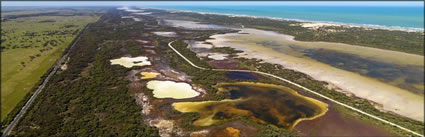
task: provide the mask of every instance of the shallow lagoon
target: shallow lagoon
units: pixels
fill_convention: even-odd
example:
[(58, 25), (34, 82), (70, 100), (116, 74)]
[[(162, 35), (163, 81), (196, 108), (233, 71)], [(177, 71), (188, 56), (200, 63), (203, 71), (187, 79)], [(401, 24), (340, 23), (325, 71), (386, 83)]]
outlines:
[(418, 120), (423, 121), (424, 115), (423, 92), (424, 60), (423, 56), (416, 55), (393, 51), (351, 45), (339, 43), (321, 42), (304, 42), (293, 40), (293, 37), (273, 32), (254, 29), (241, 29), (240, 33), (231, 33), (214, 35), (207, 41), (218, 47), (231, 47), (244, 51), (244, 54), (239, 54), (240, 57), (261, 59), (266, 62), (280, 64), (286, 68), (295, 70), (309, 75), (318, 80), (326, 81), (335, 85), (345, 91), (350, 92), (359, 97), (371, 100), (382, 105), (384, 110), (391, 111)]
[(320, 62), (330, 65), (334, 67), (353, 72), (366, 76), (374, 78), (412, 92), (420, 95), (424, 95), (424, 90), (423, 86), (424, 82), (424, 68), (420, 66), (416, 65), (399, 65), (388, 63), (378, 61), (360, 57), (360, 56), (352, 54), (347, 54), (325, 49), (316, 49), (314, 50), (303, 50), (305, 56), (309, 57)]
[[(318, 80), (328, 82), (345, 91), (352, 93), (358, 97), (370, 100), (382, 105), (383, 110), (389, 111), (421, 121), (424, 121), (424, 85), (423, 81), (424, 73), (424, 56), (417, 55), (400, 52), (339, 43), (323, 42), (312, 42), (296, 41), (293, 36), (281, 34), (276, 32), (245, 28), (243, 28), (237, 33), (218, 34), (210, 37), (211, 39), (205, 41), (211, 43), (216, 47), (232, 47), (245, 52), (238, 57), (263, 59), (266, 62), (280, 64), (286, 68), (298, 71), (309, 75)], [(192, 23), (180, 23), (181, 27), (189, 28)]]
[(192, 86), (187, 83), (181, 82), (168, 81), (164, 81), (152, 80), (147, 83), (147, 88), (153, 90), (154, 97), (159, 98), (166, 98), (181, 99), (192, 98), (198, 96), (200, 93), (196, 91), (192, 88)]
[(167, 24), (174, 27), (182, 27), (187, 29), (200, 30), (227, 30), (232, 29), (232, 28), (224, 26), (212, 24), (204, 24), (197, 22), (181, 20), (165, 20), (166, 24)]
[(220, 121), (231, 119), (240, 116), (245, 116), (257, 122), (264, 122), (288, 129), (293, 128), (299, 121), (312, 119), (324, 115), (327, 110), (327, 104), (326, 104), (314, 99), (300, 95), (295, 91), (286, 87), (270, 84), (246, 82), (239, 82), (235, 83), (223, 83), (218, 85), (220, 94), (221, 93), (231, 98), (219, 101), (186, 102), (181, 102), (173, 103), (173, 107), (177, 110), (183, 112), (196, 112), (200, 113), (200, 118), (192, 123), (197, 126), (208, 126)]

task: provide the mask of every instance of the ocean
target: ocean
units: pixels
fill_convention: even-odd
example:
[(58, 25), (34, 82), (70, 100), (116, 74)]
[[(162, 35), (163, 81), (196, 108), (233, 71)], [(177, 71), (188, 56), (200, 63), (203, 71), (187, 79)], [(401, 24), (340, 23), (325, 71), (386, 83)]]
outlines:
[(233, 5), (217, 6), (197, 5), (189, 6), (184, 5), (180, 6), (147, 6), (153, 8), (188, 11), (212, 13), (225, 14), (242, 15), (262, 17), (280, 18), (285, 19), (307, 21), (321, 22), (353, 25), (368, 26), (391, 28), (399, 29), (420, 30), (424, 30), (424, 7), (381, 7), (377, 6), (373, 7), (369, 6), (290, 6), (276, 5), (278, 6), (270, 5), (263, 5), (257, 6), (245, 5), (237, 6)]

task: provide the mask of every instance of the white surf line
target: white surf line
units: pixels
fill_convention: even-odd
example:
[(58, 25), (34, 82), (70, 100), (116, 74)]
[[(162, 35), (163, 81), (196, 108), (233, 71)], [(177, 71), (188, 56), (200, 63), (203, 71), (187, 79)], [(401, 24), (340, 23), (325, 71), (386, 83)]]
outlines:
[(245, 72), (249, 72), (256, 73), (269, 76), (286, 82), (290, 84), (294, 85), (307, 91), (323, 98), (335, 103), (343, 106), (359, 113), (363, 114), (372, 118), (380, 121), (403, 130), (405, 131), (421, 137), (424, 137), (424, 135), (418, 133), (406, 128), (396, 124), (383, 119), (368, 113), (356, 108), (340, 102), (323, 95), (298, 84), (288, 80), (275, 75), (259, 71), (243, 70), (222, 69), (209, 69), (201, 67), (198, 66), (194, 64), (179, 52), (170, 44), (174, 42), (173, 40), (172, 42), (168, 43), (168, 46), (181, 57), (187, 62), (193, 66), (194, 67), (203, 70), (222, 71), (232, 71)]

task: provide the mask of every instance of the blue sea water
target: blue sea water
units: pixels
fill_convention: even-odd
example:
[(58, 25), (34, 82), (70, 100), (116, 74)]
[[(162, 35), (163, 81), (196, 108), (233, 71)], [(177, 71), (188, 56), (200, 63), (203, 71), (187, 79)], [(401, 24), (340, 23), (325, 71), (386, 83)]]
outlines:
[(239, 6), (235, 5), (221, 5), (213, 6), (202, 5), (190, 6), (183, 5), (179, 6), (148, 6), (154, 8), (189, 11), (225, 14), (244, 15), (262, 17), (268, 17), (299, 20), (324, 22), (371, 26), (385, 27), (390, 28), (413, 29), (424, 30), (424, 7), (398, 7), (394, 6), (388, 7), (381, 7), (377, 6), (373, 7), (369, 6), (302, 6), (266, 5), (255, 6), (249, 5), (243, 5)]

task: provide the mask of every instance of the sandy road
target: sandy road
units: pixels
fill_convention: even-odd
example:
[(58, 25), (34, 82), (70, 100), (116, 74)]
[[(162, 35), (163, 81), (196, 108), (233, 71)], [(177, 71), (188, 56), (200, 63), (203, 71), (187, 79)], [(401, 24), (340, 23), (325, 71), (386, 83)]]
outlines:
[(211, 69), (205, 68), (198, 66), (193, 63), (183, 55), (179, 52), (171, 45), (174, 41), (168, 43), (168, 46), (181, 57), (187, 62), (194, 67), (203, 70), (222, 71), (231, 71), (244, 72), (248, 72), (260, 74), (272, 77), (283, 81), (303, 89), (311, 93), (321, 97), (325, 99), (340, 105), (357, 112), (377, 120), (396, 127), (405, 131), (421, 137), (424, 137), (424, 135), (418, 133), (406, 128), (396, 124), (383, 119), (368, 113), (356, 108), (340, 102), (336, 100), (332, 99), (317, 92), (311, 90), (305, 87), (293, 82), (275, 75), (259, 71), (242, 70), (224, 69)]
[(31, 105), (40, 92), (41, 92), (48, 82), (51, 76), (53, 76), (57, 71), (60, 67), (63, 62), (65, 61), (69, 54), (69, 51), (71, 51), (72, 47), (74, 47), (80, 38), (83, 33), (89, 26), (89, 23), (79, 34), (76, 39), (73, 40), (71, 44), (69, 49), (68, 48), (67, 53), (62, 56), (61, 60), (57, 63), (53, 69), (45, 79), (36, 91), (26, 103), (22, 108), (18, 114), (17, 114), (13, 120), (6, 129), (2, 135), (2, 137), (6, 137), (12, 130), (13, 129), (24, 114)]

